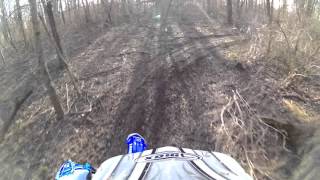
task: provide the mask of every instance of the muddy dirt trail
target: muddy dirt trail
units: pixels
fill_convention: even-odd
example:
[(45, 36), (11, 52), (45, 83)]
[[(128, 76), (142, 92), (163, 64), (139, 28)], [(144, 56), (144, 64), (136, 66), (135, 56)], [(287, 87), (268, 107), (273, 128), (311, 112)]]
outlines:
[[(81, 56), (83, 63), (79, 61), (78, 69), (84, 69), (79, 71), (83, 78), (91, 77), (91, 85), (86, 86), (93, 97), (99, 89), (104, 89), (99, 98), (99, 102), (93, 107), (93, 112), (88, 115), (92, 121), (102, 127), (95, 134), (90, 144), (102, 144), (101, 149), (103, 153), (99, 155), (99, 159), (126, 152), (125, 139), (128, 134), (135, 132), (143, 134), (148, 141), (149, 148), (170, 145), (189, 147), (200, 149), (215, 149), (215, 137), (212, 127), (215, 120), (219, 117), (222, 106), (227, 103), (226, 96), (238, 85), (245, 84), (249, 79), (248, 74), (237, 68), (236, 64), (225, 59), (219, 54), (218, 46), (226, 43), (235, 41), (240, 38), (223, 29), (214, 29), (208, 26), (208, 22), (201, 19), (185, 21), (181, 24), (175, 19), (171, 19), (166, 30), (161, 32), (158, 22), (150, 22), (144, 26), (131, 26), (125, 27), (125, 31), (111, 37), (105, 36), (89, 49), (87, 56)], [(92, 73), (95, 67), (99, 68), (98, 72)], [(96, 57), (89, 61), (89, 57)]]
[[(15, 166), (16, 177), (32, 177), (41, 179), (45, 177), (53, 177), (54, 173), (61, 162), (66, 159), (92, 162), (96, 167), (107, 158), (126, 152), (125, 139), (128, 134), (135, 132), (142, 134), (147, 140), (150, 148), (171, 145), (204, 150), (220, 150), (215, 140), (214, 127), (219, 120), (222, 107), (228, 103), (227, 97), (232, 94), (232, 90), (239, 89), (246, 87), (252, 77), (242, 66), (223, 57), (221, 48), (243, 39), (230, 30), (213, 21), (203, 18), (195, 19), (187, 18), (183, 21), (179, 21), (175, 18), (170, 18), (166, 29), (160, 32), (160, 24), (155, 20), (150, 20), (143, 24), (127, 25), (111, 29), (108, 33), (99, 38), (82, 53), (71, 60), (73, 68), (79, 76), (81, 83), (81, 88), (85, 90), (83, 101), (70, 104), (68, 97), (62, 99), (69, 113), (64, 122), (57, 122), (53, 120), (53, 109), (41, 109), (39, 113), (23, 121), (15, 133), (8, 134), (1, 146), (1, 161), (8, 162), (5, 167), (0, 170), (10, 177), (4, 170)], [(67, 93), (67, 84), (62, 80), (58, 80), (59, 92), (64, 98)], [(40, 100), (32, 106), (41, 104)]]

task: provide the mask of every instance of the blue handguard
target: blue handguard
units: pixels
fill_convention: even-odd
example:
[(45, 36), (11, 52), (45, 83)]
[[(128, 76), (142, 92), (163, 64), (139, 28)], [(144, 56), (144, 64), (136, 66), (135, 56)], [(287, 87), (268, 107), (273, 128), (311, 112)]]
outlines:
[(145, 140), (141, 135), (137, 133), (133, 133), (133, 134), (128, 135), (128, 138), (127, 136), (126, 142), (128, 146), (128, 151), (129, 155), (131, 153), (142, 152), (147, 149), (147, 144)]
[(95, 173), (95, 169), (88, 163), (83, 164), (79, 164), (75, 163), (70, 160), (66, 160), (60, 168), (56, 175), (55, 179), (57, 180), (66, 179), (68, 176), (68, 179), (73, 180), (82, 180), (93, 173)]

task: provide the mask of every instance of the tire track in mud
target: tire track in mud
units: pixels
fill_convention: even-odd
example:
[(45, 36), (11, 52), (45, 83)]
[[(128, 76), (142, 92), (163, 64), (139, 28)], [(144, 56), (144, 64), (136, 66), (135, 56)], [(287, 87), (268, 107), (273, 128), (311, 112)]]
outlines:
[[(171, 143), (180, 145), (184, 144), (190, 147), (191, 144), (196, 145), (190, 142), (190, 137), (195, 137), (195, 139), (203, 139), (201, 134), (202, 130), (199, 131), (198, 127), (202, 127), (200, 115), (205, 111), (204, 102), (204, 96), (200, 94), (202, 85), (201, 78), (203, 75), (210, 67), (211, 64), (208, 64), (207, 55), (203, 53), (198, 51), (198, 49), (193, 49), (191, 48), (186, 51), (182, 51), (182, 53), (174, 53), (169, 55), (172, 60), (172, 64), (171, 71), (169, 78), (170, 86), (174, 88), (173, 93), (177, 92), (179, 98), (177, 100), (178, 107), (175, 111), (176, 116), (172, 118), (170, 123), (167, 127), (175, 127), (170, 129), (165, 133), (161, 134), (168, 134), (168, 138), (163, 139), (162, 145), (165, 145), (166, 141), (170, 141), (170, 135), (180, 136), (182, 135), (184, 137), (177, 138)], [(189, 33), (184, 29), (182, 29), (178, 24), (178, 27), (186, 37)], [(187, 44), (191, 44), (196, 43), (191, 39), (186, 38), (187, 40)], [(180, 42), (182, 43), (178, 43), (178, 47), (184, 47), (186, 43)], [(201, 146), (200, 143), (195, 146)]]
[(152, 112), (150, 113), (155, 106), (152, 100), (153, 96), (151, 89), (149, 87), (153, 80), (149, 79), (150, 75), (149, 72), (152, 72), (154, 67), (152, 66), (151, 59), (152, 47), (156, 45), (151, 42), (154, 38), (153, 28), (150, 28), (147, 33), (142, 42), (142, 49), (148, 50), (151, 54), (142, 54), (139, 58), (138, 62), (134, 66), (132, 76), (129, 83), (127, 92), (121, 100), (114, 119), (114, 126), (113, 135), (110, 140), (108, 149), (110, 149), (109, 153), (112, 155), (118, 154), (126, 149), (123, 142), (125, 137), (129, 134), (133, 132), (143, 133), (147, 131), (148, 125), (149, 120), (150, 121)]
[[(196, 136), (196, 139), (202, 139), (207, 134), (197, 130), (203, 126), (200, 120), (200, 116), (208, 109), (204, 104), (205, 98), (201, 93), (201, 76), (209, 71), (217, 74), (217, 69), (222, 68), (218, 64), (220, 57), (213, 49), (212, 52), (205, 48), (209, 42), (202, 41), (201, 47), (188, 52), (190, 55), (189, 59), (185, 59), (184, 54), (175, 54), (169, 53), (167, 56), (153, 57), (159, 53), (151, 51), (158, 48), (161, 51), (168, 52), (165, 42), (169, 42), (169, 38), (174, 35), (167, 33), (155, 34), (154, 29), (150, 29), (143, 42), (144, 46), (143, 49), (147, 50), (151, 55), (144, 54), (134, 67), (133, 77), (131, 78), (127, 93), (121, 100), (114, 119), (114, 125), (113, 136), (109, 140), (107, 149), (109, 149), (108, 155), (115, 155), (125, 151), (125, 145), (124, 140), (127, 135), (133, 132), (137, 132), (143, 134), (151, 147), (174, 144), (182, 144), (187, 142), (191, 137)], [(180, 48), (184, 47), (184, 42), (178, 42), (174, 48)], [(185, 34), (191, 31), (179, 26)], [(208, 55), (215, 59), (216, 62), (209, 62)], [(196, 29), (192, 29), (192, 33), (198, 33)], [(191, 133), (186, 130), (191, 126)], [(207, 149), (207, 144), (201, 145)], [(198, 146), (204, 141), (199, 141)]]
[[(155, 107), (154, 122), (151, 131), (153, 133), (150, 138), (152, 145), (156, 147), (161, 145), (174, 144), (179, 143), (172, 141), (171, 136), (179, 129), (179, 125), (183, 125), (184, 114), (188, 113), (189, 109), (184, 109), (180, 107), (181, 101), (181, 97), (184, 97), (187, 101), (191, 101), (195, 102), (195, 93), (194, 96), (190, 90), (192, 87), (196, 87), (196, 82), (195, 84), (194, 79), (198, 72), (195, 72), (191, 69), (181, 69), (181, 65), (177, 62), (179, 59), (179, 55), (177, 56), (171, 53), (166, 54), (168, 55), (164, 55), (162, 61), (166, 63), (163, 68), (159, 70), (156, 76), (155, 80), (157, 88), (157, 94), (155, 99), (157, 106)], [(163, 32), (160, 36), (160, 42), (162, 42), (160, 46), (161, 51), (165, 52), (160, 54), (168, 53), (167, 43), (169, 42), (169, 38), (173, 36), (173, 32), (169, 33)], [(184, 47), (184, 42), (178, 42), (175, 48), (180, 48)], [(173, 94), (178, 95), (176, 99), (171, 98)], [(178, 124), (177, 127), (169, 125), (173, 123)], [(175, 114), (173, 118), (171, 114)]]
[[(159, 63), (154, 63), (150, 55), (142, 56), (138, 63), (135, 65), (132, 79), (127, 93), (121, 101), (116, 117), (115, 125), (115, 132), (117, 135), (112, 138), (112, 143), (111, 147), (116, 149), (113, 150), (114, 154), (118, 153), (125, 149), (122, 142), (125, 136), (133, 132), (137, 132), (145, 135), (148, 140), (154, 139), (156, 133), (149, 133), (154, 132), (155, 122), (162, 121), (165, 117), (164, 109), (166, 102), (165, 94), (166, 86), (165, 78), (161, 72), (163, 68), (161, 62)], [(143, 49), (150, 51), (150, 47), (155, 46), (152, 41), (154, 33), (150, 30), (144, 41)], [(154, 121), (155, 118), (162, 115), (163, 119)], [(155, 64), (159, 65), (155, 68)]]

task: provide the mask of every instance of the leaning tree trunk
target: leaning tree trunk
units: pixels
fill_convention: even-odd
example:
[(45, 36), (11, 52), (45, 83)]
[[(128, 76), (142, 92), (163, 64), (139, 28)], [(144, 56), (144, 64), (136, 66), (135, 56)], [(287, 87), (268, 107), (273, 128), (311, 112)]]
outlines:
[(46, 0), (40, 0), (41, 2), (41, 9), (43, 12), (45, 18), (45, 22), (48, 23), (49, 19), (48, 21), (48, 16), (46, 8)]
[(38, 57), (39, 69), (39, 73), (42, 79), (41, 79), (47, 90), (48, 95), (55, 110), (57, 119), (59, 120), (63, 119), (64, 115), (64, 114), (60, 101), (54, 88), (52, 84), (52, 82), (44, 61), (43, 56), (43, 51), (40, 38), (41, 33), (38, 20), (37, 13), (37, 4), (36, 0), (29, 0), (30, 7), (30, 11), (33, 28), (35, 47), (35, 49), (37, 53)]
[(160, 27), (161, 31), (165, 30), (165, 29), (167, 26), (167, 20), (169, 13), (169, 12), (171, 8), (172, 2), (174, 0), (166, 0), (164, 1), (163, 1), (160, 3), (161, 13), (160, 19), (161, 23)]
[(20, 0), (16, 0), (17, 15), (18, 19), (18, 24), (20, 27), (20, 31), (23, 37), (24, 43), (26, 47), (28, 43), (27, 44), (27, 40), (24, 26), (23, 22), (21, 9), (20, 4)]
[[(62, 47), (60, 37), (57, 30), (55, 20), (54, 18), (53, 7), (50, 1), (48, 1), (45, 8), (48, 16), (48, 23), (49, 23), (52, 35), (56, 43), (57, 43), (58, 49), (60, 52), (64, 53)], [(61, 69), (62, 68), (64, 68), (64, 64), (62, 59), (60, 58), (62, 57), (58, 57)]]

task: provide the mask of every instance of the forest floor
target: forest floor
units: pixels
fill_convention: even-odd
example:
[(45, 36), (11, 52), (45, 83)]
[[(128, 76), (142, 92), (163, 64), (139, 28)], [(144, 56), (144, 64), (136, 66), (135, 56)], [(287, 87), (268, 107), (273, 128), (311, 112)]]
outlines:
[[(261, 69), (262, 65), (258, 63), (249, 63), (247, 59), (232, 58), (235, 53), (241, 54), (242, 47), (247, 41), (246, 37), (237, 32), (213, 20), (209, 20), (196, 15), (191, 15), (182, 21), (178, 21), (174, 18), (169, 18), (167, 28), (161, 32), (159, 22), (153, 19), (143, 20), (139, 23), (129, 24), (111, 28), (81, 52), (73, 56), (70, 61), (73, 70), (79, 78), (79, 84), (84, 94), (78, 99), (66, 74), (53, 80), (66, 112), (66, 118), (62, 121), (54, 120), (54, 111), (51, 107), (42, 87), (36, 88), (21, 108), (16, 116), (16, 121), (9, 129), (0, 145), (1, 178), (8, 179), (21, 179), (25, 177), (35, 179), (48, 179), (53, 177), (59, 166), (64, 160), (69, 159), (80, 162), (89, 162), (96, 166), (111, 156), (126, 153), (125, 137), (132, 132), (141, 133), (147, 140), (150, 148), (170, 145), (197, 149), (221, 151), (221, 144), (217, 144), (217, 131), (214, 127), (221, 122), (221, 112), (236, 92), (242, 96), (260, 117), (266, 120), (276, 120), (284, 126), (297, 123), (300, 115), (312, 122), (320, 112), (318, 104), (303, 103), (311, 113), (292, 112), (290, 108), (298, 107), (287, 93), (284, 94), (278, 83), (282, 76), (273, 69)], [(292, 148), (290, 153), (284, 149), (271, 147), (265, 150), (269, 156), (270, 161), (278, 161), (277, 167), (285, 168), (283, 162), (294, 156), (294, 143), (289, 142), (287, 148)], [(263, 169), (272, 177), (276, 177), (276, 167)], [(267, 139), (271, 143), (278, 143), (282, 148), (282, 140)], [(316, 87), (310, 89), (311, 93), (319, 92)], [(269, 162), (260, 162), (261, 166), (269, 166)], [(283, 172), (281, 176), (287, 176)]]

